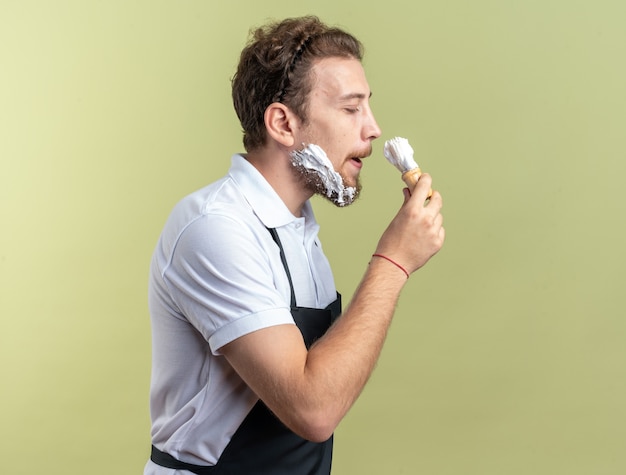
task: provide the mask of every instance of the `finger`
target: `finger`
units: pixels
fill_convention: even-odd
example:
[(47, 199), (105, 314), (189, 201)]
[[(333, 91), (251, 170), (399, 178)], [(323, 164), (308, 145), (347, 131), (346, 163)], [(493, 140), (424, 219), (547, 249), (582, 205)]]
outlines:
[(412, 192), (412, 196), (414, 196), (416, 200), (423, 204), (429, 197), (431, 189), (432, 182), (432, 178), (428, 173), (423, 173), (419, 178)]
[(437, 228), (442, 229), (443, 227), (443, 215), (439, 213), (434, 218), (433, 223), (436, 229)]
[(428, 204), (427, 202), (425, 206), (431, 209), (436, 212), (440, 212), (443, 206), (443, 200), (441, 194), (437, 191), (433, 191), (432, 195), (429, 199)]

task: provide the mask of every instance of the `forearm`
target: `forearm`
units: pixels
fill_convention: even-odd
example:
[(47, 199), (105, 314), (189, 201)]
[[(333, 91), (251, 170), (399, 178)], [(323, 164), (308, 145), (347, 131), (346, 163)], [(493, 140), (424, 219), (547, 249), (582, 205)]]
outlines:
[(318, 415), (310, 416), (311, 420), (321, 419), (320, 424), (326, 426), (326, 430), (332, 431), (354, 403), (371, 375), (381, 352), (396, 306), (401, 291), (407, 279), (400, 269), (383, 260), (373, 259), (368, 268), (348, 307), (339, 319), (329, 330), (308, 352), (303, 374), (301, 396), (296, 404), (309, 405), (308, 410)]

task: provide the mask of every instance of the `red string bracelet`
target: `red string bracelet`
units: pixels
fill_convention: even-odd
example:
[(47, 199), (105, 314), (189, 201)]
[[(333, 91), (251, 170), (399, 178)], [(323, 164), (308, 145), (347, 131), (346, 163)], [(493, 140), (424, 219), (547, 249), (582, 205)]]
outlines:
[(372, 257), (379, 257), (384, 259), (395, 265), (405, 273), (407, 278), (408, 279), (410, 275), (406, 269), (402, 266), (393, 260), (388, 257), (381, 254), (373, 254)]

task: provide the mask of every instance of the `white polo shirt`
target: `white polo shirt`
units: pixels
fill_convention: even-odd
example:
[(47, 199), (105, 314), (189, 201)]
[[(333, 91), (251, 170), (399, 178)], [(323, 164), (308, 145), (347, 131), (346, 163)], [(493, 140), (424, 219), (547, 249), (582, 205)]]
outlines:
[[(266, 228), (276, 228), (283, 246), (292, 278), (298, 306), (324, 308), (337, 298), (334, 279), (318, 238), (319, 227), (307, 201), (301, 219), (292, 215), (280, 198), (259, 172), (241, 155), (233, 155), (231, 167), (226, 177), (188, 196), (176, 205), (163, 230), (152, 259), (149, 283), (149, 297), (153, 342), (153, 359), (150, 401), (152, 424), (152, 444), (183, 462), (214, 466), (235, 431), (258, 399), (239, 377), (220, 354), (221, 347), (245, 334), (274, 325), (294, 323), (290, 313), (290, 287), (277, 246)], [(174, 470), (147, 463), (144, 475), (175, 474)]]

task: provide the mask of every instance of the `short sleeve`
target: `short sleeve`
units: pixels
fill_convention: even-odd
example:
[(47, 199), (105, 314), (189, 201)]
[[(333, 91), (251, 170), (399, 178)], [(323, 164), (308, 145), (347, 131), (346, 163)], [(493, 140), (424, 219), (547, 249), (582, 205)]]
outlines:
[(223, 211), (201, 215), (184, 228), (178, 238), (164, 277), (172, 298), (185, 317), (208, 340), (212, 353), (217, 354), (222, 346), (248, 333), (271, 326), (283, 324), (294, 324), (288, 301), (285, 296), (286, 275), (280, 264), (279, 251), (267, 230), (258, 222), (253, 227), (248, 221)]

